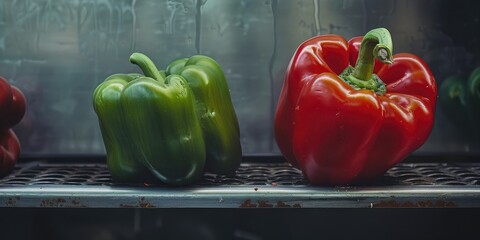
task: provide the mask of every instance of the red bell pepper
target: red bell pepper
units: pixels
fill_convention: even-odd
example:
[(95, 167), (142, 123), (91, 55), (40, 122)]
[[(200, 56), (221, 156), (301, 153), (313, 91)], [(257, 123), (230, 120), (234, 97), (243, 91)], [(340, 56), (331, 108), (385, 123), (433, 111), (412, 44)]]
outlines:
[(390, 168), (405, 158), (427, 140), (433, 126), (437, 89), (434, 77), (424, 61), (412, 54), (402, 53), (392, 56), (392, 43), (391, 36), (387, 29), (379, 28), (370, 31), (363, 37), (356, 37), (347, 42), (343, 37), (336, 35), (324, 35), (311, 38), (299, 46), (289, 64), (275, 115), (275, 137), (281, 151), (290, 163), (301, 170), (310, 182), (315, 185), (340, 185), (367, 181), (382, 175)]
[(24, 116), (26, 108), (26, 102), (25, 97), (21, 91), (14, 86), (12, 86), (2, 77), (0, 77), (0, 176), (3, 176), (9, 173), (13, 168), (20, 154), (20, 143), (14, 132), (11, 128), (18, 123)]

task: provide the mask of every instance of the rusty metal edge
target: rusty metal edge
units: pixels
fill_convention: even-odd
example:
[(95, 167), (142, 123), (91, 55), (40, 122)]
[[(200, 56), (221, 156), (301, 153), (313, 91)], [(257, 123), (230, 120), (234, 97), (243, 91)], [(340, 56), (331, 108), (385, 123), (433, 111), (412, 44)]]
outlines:
[(463, 208), (480, 207), (480, 187), (476, 186), (407, 186), (373, 187), (325, 188), (305, 186), (232, 186), (225, 187), (175, 188), (144, 188), (97, 186), (34, 185), (36, 186), (18, 186), (0, 187), (0, 207), (59, 208)]

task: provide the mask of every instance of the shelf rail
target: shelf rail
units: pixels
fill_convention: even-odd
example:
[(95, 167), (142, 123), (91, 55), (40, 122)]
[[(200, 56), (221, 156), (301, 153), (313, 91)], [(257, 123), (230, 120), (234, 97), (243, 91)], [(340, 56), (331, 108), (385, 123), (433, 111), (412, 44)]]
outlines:
[(401, 163), (391, 169), (381, 178), (365, 185), (358, 185), (331, 187), (321, 187), (311, 186), (299, 170), (286, 163), (243, 163), (235, 176), (225, 176), (206, 173), (198, 184), (186, 187), (172, 187), (156, 183), (122, 184), (112, 182), (107, 166), (102, 163), (57, 163), (36, 161), (18, 164), (12, 173), (0, 180), (0, 207), (71, 208), (417, 208), (435, 208), (480, 207), (480, 163)]

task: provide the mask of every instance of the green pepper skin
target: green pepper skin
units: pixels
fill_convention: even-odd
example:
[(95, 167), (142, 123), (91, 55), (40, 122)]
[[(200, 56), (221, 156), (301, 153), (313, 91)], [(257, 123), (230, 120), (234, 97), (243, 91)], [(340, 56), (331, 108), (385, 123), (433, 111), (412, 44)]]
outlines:
[(195, 98), (185, 79), (179, 75), (171, 75), (165, 78), (163, 73), (157, 70), (153, 63), (145, 56), (141, 54), (133, 54), (130, 59), (131, 62), (144, 67), (149, 75), (155, 78), (145, 77), (138, 74), (128, 75), (117, 74), (110, 77), (97, 87), (93, 95), (94, 108), (98, 116), (107, 154), (107, 164), (114, 180), (126, 181), (148, 179), (149, 172), (163, 182), (173, 185), (184, 185), (193, 183), (201, 177), (204, 168), (206, 155), (204, 139), (201, 127), (198, 120), (195, 104)]
[(137, 157), (160, 181), (174, 185), (183, 185), (193, 183), (199, 179), (203, 172), (205, 161), (205, 144), (201, 128), (198, 122), (194, 104), (194, 96), (184, 78), (178, 75), (171, 75), (166, 78), (164, 85), (151, 78), (145, 77), (138, 78), (126, 86), (121, 96), (121, 103), (125, 113), (126, 128), (131, 138), (131, 142), (137, 150)]
[(469, 134), (474, 141), (480, 141), (480, 127), (477, 125), (480, 120), (480, 66), (470, 73), (467, 80), (461, 76), (452, 76), (446, 79), (441, 85), (439, 91), (439, 102), (441, 107), (447, 118), (461, 130)]
[(114, 181), (119, 182), (141, 182), (152, 177), (147, 168), (142, 164), (136, 160), (136, 155), (131, 146), (132, 142), (125, 128), (126, 124), (120, 100), (122, 92), (126, 85), (133, 80), (141, 76), (138, 74), (116, 74), (109, 77), (95, 89), (93, 96), (93, 104), (94, 109), (97, 114), (101, 131), (107, 154), (107, 165)]
[(185, 58), (174, 60), (166, 67), (166, 75), (177, 74), (182, 76), (186, 79), (196, 98), (196, 107), (205, 138), (207, 154), (207, 170), (213, 173), (230, 175), (235, 173), (240, 164), (242, 154), (238, 121), (232, 102), (226, 79), (220, 65), (213, 59), (209, 57), (201, 55), (196, 55), (189, 58)]

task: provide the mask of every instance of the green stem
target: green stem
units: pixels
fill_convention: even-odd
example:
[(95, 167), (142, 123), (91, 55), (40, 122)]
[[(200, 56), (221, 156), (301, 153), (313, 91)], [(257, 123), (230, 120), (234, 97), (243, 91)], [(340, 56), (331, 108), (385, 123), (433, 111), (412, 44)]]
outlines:
[(350, 66), (339, 76), (344, 80), (355, 88), (362, 89), (369, 89), (374, 91), (379, 94), (384, 94), (386, 90), (385, 85), (373, 72), (375, 61), (375, 57), (385, 64), (389, 64), (393, 63), (392, 55), (393, 47), (391, 36), (388, 30), (384, 28), (378, 28), (370, 31), (365, 35), (362, 41), (359, 52), (359, 56), (354, 68)]
[(359, 56), (355, 65), (355, 69), (353, 73), (353, 76), (361, 80), (370, 80), (372, 77), (374, 66), (375, 61), (374, 60), (375, 57), (379, 59), (382, 63), (390, 64), (393, 62), (392, 58), (392, 54), (393, 46), (391, 36), (388, 30), (384, 28), (378, 28), (370, 31), (365, 35), (363, 39), (360, 47)]
[(140, 67), (146, 77), (149, 77), (154, 79), (162, 83), (165, 83), (165, 79), (159, 71), (151, 59), (145, 55), (141, 53), (134, 53), (130, 56), (129, 61), (134, 64), (135, 64)]

